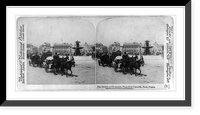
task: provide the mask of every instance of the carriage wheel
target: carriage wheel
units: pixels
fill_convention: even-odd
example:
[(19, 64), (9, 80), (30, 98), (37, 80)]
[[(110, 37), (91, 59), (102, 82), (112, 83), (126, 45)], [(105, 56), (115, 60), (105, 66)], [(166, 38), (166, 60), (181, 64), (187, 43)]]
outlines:
[(110, 68), (113, 67), (112, 61), (110, 64)]
[(48, 73), (49, 73), (47, 64), (45, 67), (45, 72)]
[(68, 77), (68, 70), (66, 68), (65, 71), (66, 77)]
[(126, 70), (123, 66), (123, 74), (126, 74)]
[(29, 59), (29, 66), (31, 66), (31, 61)]
[(135, 67), (134, 73), (136, 77), (137, 75), (137, 69)]
[(56, 68), (53, 68), (54, 72), (54, 75), (57, 75), (57, 71)]
[(132, 76), (135, 72), (134, 73), (134, 69), (133, 67), (130, 71), (130, 72)]
[(44, 63), (43, 62), (42, 66), (44, 69), (46, 67)]
[(46, 68), (45, 67), (45, 72), (48, 73), (49, 73), (48, 69)]
[(98, 62), (99, 66), (101, 66), (100, 61), (99, 59)]
[(118, 72), (117, 69), (116, 65), (115, 67), (114, 65), (114, 71), (117, 72)]
[(61, 75), (63, 76), (65, 73), (65, 69), (61, 69)]
[(32, 63), (33, 67), (37, 67), (36, 66), (34, 62)]
[(101, 64), (104, 68), (105, 66), (105, 62), (103, 62), (105, 61), (101, 62)]

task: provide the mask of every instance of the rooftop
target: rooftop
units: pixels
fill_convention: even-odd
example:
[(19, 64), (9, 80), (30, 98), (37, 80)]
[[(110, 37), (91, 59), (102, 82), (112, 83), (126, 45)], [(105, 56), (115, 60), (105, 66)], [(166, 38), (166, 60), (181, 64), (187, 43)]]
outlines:
[(56, 47), (54, 46), (70, 46), (70, 44), (66, 43), (61, 43), (63, 44), (59, 43), (56, 43), (52, 46)]

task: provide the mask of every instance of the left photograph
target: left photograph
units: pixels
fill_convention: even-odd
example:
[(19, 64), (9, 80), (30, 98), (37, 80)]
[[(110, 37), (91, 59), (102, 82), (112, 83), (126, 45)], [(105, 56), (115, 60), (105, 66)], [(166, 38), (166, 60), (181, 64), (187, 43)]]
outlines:
[(35, 18), (27, 17), (25, 18), (21, 17), (17, 19), (18, 25), (18, 29), (20, 22), (27, 22), (26, 27), (26, 33), (23, 34), (26, 36), (26, 53), (25, 51), (26, 57), (26, 69), (27, 73), (26, 78), (26, 84), (29, 85), (63, 85), (61, 84), (68, 85), (95, 84), (95, 64), (94, 55), (96, 39), (95, 38), (95, 28), (92, 23), (80, 17), (38, 17), (40, 18), (34, 17)]

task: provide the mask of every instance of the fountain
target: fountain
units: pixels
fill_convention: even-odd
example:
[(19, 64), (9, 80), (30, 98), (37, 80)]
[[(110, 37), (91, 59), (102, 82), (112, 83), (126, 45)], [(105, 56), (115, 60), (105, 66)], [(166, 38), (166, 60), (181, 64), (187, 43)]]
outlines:
[(76, 42), (75, 40), (76, 46), (77, 47), (73, 47), (71, 48), (75, 49), (74, 56), (80, 56), (81, 55), (80, 50), (80, 49), (84, 48), (79, 46), (80, 41), (77, 40)]
[(141, 47), (144, 48), (144, 55), (150, 55), (151, 53), (150, 52), (150, 48), (153, 48), (153, 46), (149, 46), (149, 42), (151, 41), (147, 40), (145, 42), (145, 46)]

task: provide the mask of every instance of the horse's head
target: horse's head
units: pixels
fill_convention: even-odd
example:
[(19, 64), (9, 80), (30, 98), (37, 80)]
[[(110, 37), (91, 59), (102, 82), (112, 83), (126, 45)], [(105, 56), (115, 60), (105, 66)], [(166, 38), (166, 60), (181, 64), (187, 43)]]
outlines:
[(137, 60), (136, 63), (140, 66), (141, 66), (143, 62), (142, 61), (141, 59)]

